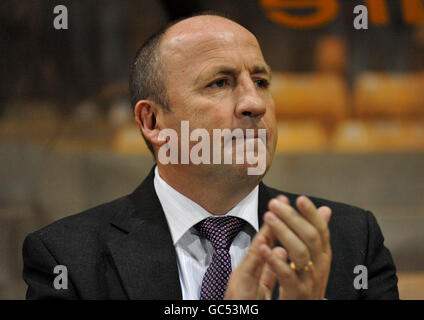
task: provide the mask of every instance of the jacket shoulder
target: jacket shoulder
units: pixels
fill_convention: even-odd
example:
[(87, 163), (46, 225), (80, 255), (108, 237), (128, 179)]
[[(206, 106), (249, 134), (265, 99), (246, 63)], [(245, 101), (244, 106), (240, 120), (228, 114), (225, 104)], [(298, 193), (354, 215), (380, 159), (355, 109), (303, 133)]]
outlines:
[(65, 239), (69, 237), (77, 238), (83, 234), (95, 234), (103, 230), (113, 221), (114, 217), (120, 214), (128, 214), (134, 210), (133, 204), (127, 196), (125, 196), (106, 203), (104, 203), (76, 214), (71, 215), (58, 220), (30, 234), (46, 241), (60, 238)]

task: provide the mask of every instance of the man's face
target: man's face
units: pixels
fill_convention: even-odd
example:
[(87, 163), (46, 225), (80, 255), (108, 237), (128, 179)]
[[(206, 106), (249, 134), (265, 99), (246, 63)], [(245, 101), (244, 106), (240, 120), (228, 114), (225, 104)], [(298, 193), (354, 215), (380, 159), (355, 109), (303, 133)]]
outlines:
[(232, 22), (221, 18), (213, 17), (201, 23), (200, 27), (195, 23), (190, 29), (190, 22), (186, 21), (166, 34), (162, 43), (161, 50), (165, 80), (171, 112), (163, 114), (161, 126), (165, 128), (171, 128), (180, 133), (181, 120), (189, 120), (190, 131), (199, 128), (205, 128), (212, 138), (212, 129), (242, 129), (245, 134), (247, 129), (266, 129), (267, 134), (266, 147), (267, 170), (272, 160), (276, 144), (276, 125), (274, 103), (268, 88), (271, 76), (269, 68), (265, 62), (257, 40), (251, 33), (242, 27)]

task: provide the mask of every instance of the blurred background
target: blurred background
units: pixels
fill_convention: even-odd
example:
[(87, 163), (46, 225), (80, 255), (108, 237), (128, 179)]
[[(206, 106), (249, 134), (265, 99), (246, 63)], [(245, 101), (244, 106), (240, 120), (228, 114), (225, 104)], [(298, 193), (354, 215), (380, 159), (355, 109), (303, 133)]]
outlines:
[[(424, 299), (424, 0), (247, 0), (241, 1), (173, 0), (60, 0), (1, 0), (0, 8), (0, 299), (24, 299), (26, 286), (22, 279), (22, 242), (27, 234), (53, 221), (132, 192), (149, 172), (153, 162), (133, 119), (128, 90), (128, 67), (137, 49), (150, 35), (173, 19), (206, 10), (227, 14), (253, 32), (261, 44), (265, 58), (274, 71), (272, 87), (279, 123), (279, 139), (276, 158), (264, 182), (279, 189), (341, 201), (370, 210), (376, 215), (385, 237), (385, 244), (391, 251), (398, 269), (400, 294), (402, 299)], [(368, 8), (368, 30), (356, 30), (353, 26), (354, 6), (365, 3)], [(68, 10), (68, 30), (56, 30), (53, 26), (55, 5), (64, 5)]]

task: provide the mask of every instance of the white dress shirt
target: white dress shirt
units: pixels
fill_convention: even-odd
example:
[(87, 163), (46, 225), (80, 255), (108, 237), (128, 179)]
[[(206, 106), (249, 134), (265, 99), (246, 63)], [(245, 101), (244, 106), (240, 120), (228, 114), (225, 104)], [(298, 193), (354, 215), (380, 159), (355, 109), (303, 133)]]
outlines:
[[(199, 205), (176, 190), (169, 185), (160, 177), (157, 165), (155, 169), (154, 186), (166, 217), (176, 251), (180, 282), (184, 300), (198, 300), (200, 296), (200, 290), (203, 277), (211, 261), (214, 250), (211, 243), (206, 239), (198, 235), (197, 231), (192, 227), (196, 224), (206, 218), (214, 216)], [(247, 252), (252, 238), (258, 230), (258, 185), (249, 194), (225, 215), (238, 217), (248, 222), (242, 231), (235, 237), (230, 248), (230, 253), (233, 271), (242, 260)]]

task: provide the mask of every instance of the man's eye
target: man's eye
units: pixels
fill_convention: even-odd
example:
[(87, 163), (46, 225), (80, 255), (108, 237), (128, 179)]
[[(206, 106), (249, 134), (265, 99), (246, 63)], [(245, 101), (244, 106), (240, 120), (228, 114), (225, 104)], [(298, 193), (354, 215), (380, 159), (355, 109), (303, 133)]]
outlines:
[(211, 87), (221, 88), (228, 84), (228, 80), (226, 79), (221, 79), (217, 80), (213, 82), (208, 86)]
[(254, 81), (256, 86), (259, 88), (263, 88), (265, 89), (269, 87), (269, 81), (265, 79), (258, 79)]

